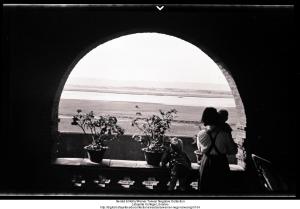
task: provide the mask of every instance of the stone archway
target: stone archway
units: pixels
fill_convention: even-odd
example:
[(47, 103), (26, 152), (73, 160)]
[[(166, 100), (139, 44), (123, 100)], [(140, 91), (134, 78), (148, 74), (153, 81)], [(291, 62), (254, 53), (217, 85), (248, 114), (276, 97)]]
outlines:
[[(188, 40), (188, 38), (184, 38), (180, 36), (168, 33), (162, 32), (156, 32), (161, 33), (173, 36), (179, 38), (192, 44), (200, 49), (210, 57), (218, 66), (221, 71), (225, 77), (228, 83), (233, 94), (236, 106), (238, 118), (237, 125), (237, 134), (234, 141), (238, 144), (238, 152), (236, 156), (238, 165), (245, 169), (246, 165), (245, 162), (246, 156), (246, 152), (244, 146), (244, 141), (246, 138), (246, 130), (245, 132), (246, 124), (246, 117), (243, 103), (241, 98), (236, 84), (231, 74), (227, 69), (223, 63), (212, 53), (198, 45)], [(94, 42), (79, 54), (78, 55), (69, 66), (61, 80), (56, 92), (52, 112), (52, 132), (55, 137), (57, 137), (58, 129), (58, 110), (60, 98), (65, 84), (71, 72), (77, 63), (87, 54), (92, 50), (98, 46), (106, 42), (122, 36), (124, 35), (128, 35), (136, 33), (147, 32), (155, 32), (153, 31), (135, 31), (133, 32), (127, 32), (113, 35), (109, 37), (104, 38), (99, 41)]]
[(246, 151), (244, 147), (244, 140), (246, 140), (246, 116), (244, 106), (241, 98), (236, 84), (234, 80), (229, 71), (225, 69), (221, 63), (217, 63), (220, 69), (224, 75), (228, 82), (235, 100), (236, 107), (238, 116), (237, 127), (237, 133), (235, 137), (235, 142), (237, 143), (238, 147), (238, 152), (236, 156), (237, 158), (237, 164), (241, 166), (244, 170), (246, 166), (245, 162), (246, 158)]

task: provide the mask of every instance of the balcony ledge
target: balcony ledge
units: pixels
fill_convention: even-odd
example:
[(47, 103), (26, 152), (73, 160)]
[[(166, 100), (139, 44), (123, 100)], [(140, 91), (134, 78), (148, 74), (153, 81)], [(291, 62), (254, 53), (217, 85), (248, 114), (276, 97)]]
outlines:
[[(163, 168), (147, 164), (147, 162), (145, 161), (125, 160), (105, 159), (104, 158), (101, 164), (91, 162), (88, 158), (57, 158), (53, 163), (54, 165), (58, 165), (63, 166), (63, 165), (68, 166), (76, 166), (91, 167), (95, 167), (124, 168), (137, 168), (144, 169), (148, 168), (157, 169), (161, 169)], [(244, 168), (238, 165), (234, 164), (230, 164), (230, 170), (233, 171), (244, 171)], [(192, 169), (194, 170), (198, 170), (200, 165), (196, 163), (192, 163)]]

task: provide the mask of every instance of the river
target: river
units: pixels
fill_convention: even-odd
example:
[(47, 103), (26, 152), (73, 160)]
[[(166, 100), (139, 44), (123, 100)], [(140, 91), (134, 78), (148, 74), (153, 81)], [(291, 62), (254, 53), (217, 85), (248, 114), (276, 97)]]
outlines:
[(113, 93), (87, 92), (86, 91), (63, 91), (60, 99), (72, 99), (91, 100), (114, 101), (136, 102), (153, 103), (169, 105), (195, 106), (203, 106), (226, 107), (236, 107), (235, 103), (234, 98), (217, 98), (211, 97), (207, 98), (201, 97), (176, 96), (147, 95), (141, 94), (135, 94)]

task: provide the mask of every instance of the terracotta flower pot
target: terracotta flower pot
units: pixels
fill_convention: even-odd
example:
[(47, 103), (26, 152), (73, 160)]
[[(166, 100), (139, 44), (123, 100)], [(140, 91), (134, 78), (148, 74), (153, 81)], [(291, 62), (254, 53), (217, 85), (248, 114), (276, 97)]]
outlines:
[(142, 151), (144, 152), (146, 163), (147, 161), (147, 164), (155, 166), (159, 166), (160, 164), (163, 153), (164, 152), (157, 152), (151, 151), (146, 148), (143, 148)]
[(92, 149), (88, 146), (84, 147), (84, 148), (87, 152), (89, 160), (92, 162), (97, 163), (101, 163), (103, 159), (105, 153), (108, 148), (109, 147), (102, 147), (102, 149), (97, 149), (99, 150)]

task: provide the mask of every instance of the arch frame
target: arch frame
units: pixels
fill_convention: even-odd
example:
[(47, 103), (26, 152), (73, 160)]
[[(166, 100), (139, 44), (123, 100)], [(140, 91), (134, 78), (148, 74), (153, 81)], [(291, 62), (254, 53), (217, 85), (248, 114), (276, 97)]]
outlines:
[(192, 37), (186, 36), (175, 32), (162, 29), (156, 30), (158, 29), (138, 29), (122, 31), (117, 33), (113, 33), (104, 37), (95, 40), (79, 52), (77, 55), (69, 65), (60, 80), (60, 82), (55, 94), (54, 100), (52, 105), (51, 118), (51, 125), (52, 123), (51, 131), (53, 138), (57, 140), (59, 132), (58, 130), (59, 116), (58, 112), (59, 108), (59, 104), (62, 92), (66, 82), (70, 74), (79, 61), (90, 52), (94, 49), (100, 45), (126, 35), (131, 35), (139, 33), (155, 33), (167, 35), (175, 37), (187, 42), (193, 45), (198, 48), (202, 51), (216, 63), (221, 71), (225, 77), (229, 85), (235, 101), (238, 116), (238, 120), (236, 125), (237, 129), (237, 135), (235, 138), (235, 142), (238, 146), (238, 152), (236, 155), (237, 160), (237, 164), (245, 170), (246, 168), (246, 163), (247, 153), (244, 146), (244, 143), (246, 139), (246, 132), (247, 122), (246, 115), (242, 99), (239, 92), (237, 85), (231, 73), (228, 69), (226, 65), (218, 55), (210, 50), (207, 46), (200, 44)]

